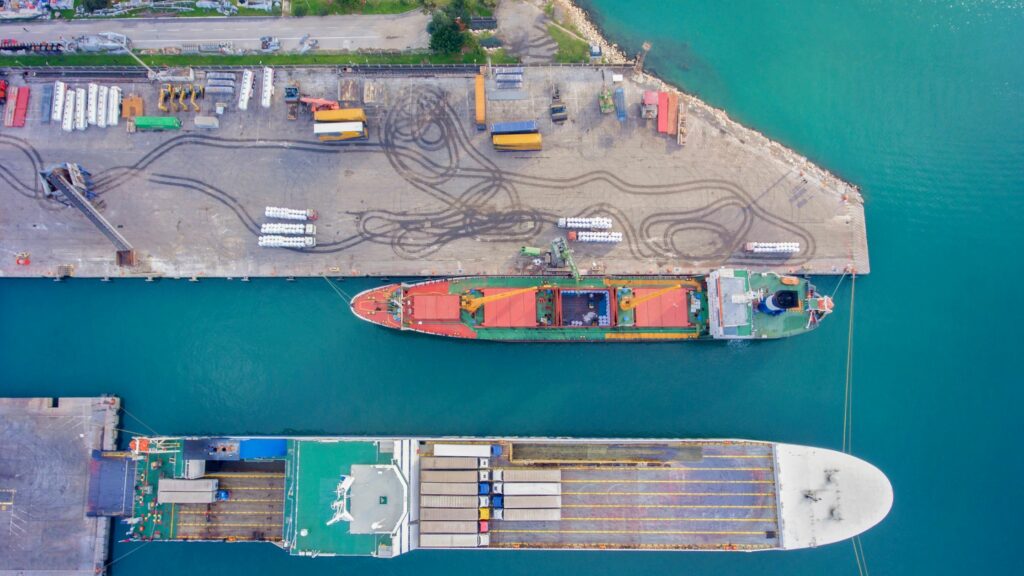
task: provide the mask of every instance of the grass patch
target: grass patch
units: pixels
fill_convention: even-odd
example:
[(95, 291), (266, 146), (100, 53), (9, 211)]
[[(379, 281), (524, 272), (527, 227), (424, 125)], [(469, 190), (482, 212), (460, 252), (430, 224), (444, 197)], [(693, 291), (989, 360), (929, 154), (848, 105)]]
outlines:
[(299, 16), (322, 16), (336, 14), (394, 14), (403, 13), (423, 6), (419, 0), (292, 0), (292, 15)]
[(555, 56), (555, 61), (561, 63), (585, 63), (589, 61), (589, 55), (590, 47), (588, 43), (575, 37), (553, 24), (549, 24), (547, 28), (550, 35), (554, 39), (558, 46)]
[[(204, 66), (309, 65), (410, 64), (486, 64), (487, 55), (477, 52), (466, 54), (438, 55), (426, 53), (404, 53), (294, 54), (212, 55), (139, 55), (142, 60), (154, 68), (165, 67)], [(0, 58), (0, 63), (6, 66), (19, 67), (71, 66), (138, 66), (137, 62), (128, 55), (84, 54), (68, 54), (56, 56), (32, 55)], [(502, 50), (497, 50), (489, 54), (494, 64), (511, 64), (519, 61)]]

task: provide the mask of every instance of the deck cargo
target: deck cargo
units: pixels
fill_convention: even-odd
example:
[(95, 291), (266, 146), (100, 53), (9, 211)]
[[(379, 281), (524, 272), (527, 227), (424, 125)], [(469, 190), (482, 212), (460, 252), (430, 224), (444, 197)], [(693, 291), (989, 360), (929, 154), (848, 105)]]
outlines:
[(510, 496), (531, 495), (557, 495), (561, 494), (561, 484), (552, 482), (548, 483), (532, 482), (513, 482), (509, 483), (504, 483), (501, 491), (506, 497)]
[(479, 520), (480, 512), (480, 508), (424, 508), (420, 510), (420, 521), (475, 521)]
[(464, 496), (477, 495), (479, 488), (477, 483), (427, 482), (421, 482), (420, 487), (420, 494), (425, 495), (460, 495)]
[(547, 496), (534, 496), (506, 495), (503, 499), (503, 507), (506, 509), (515, 509), (519, 508), (524, 509), (555, 508), (560, 508), (562, 504), (562, 496), (553, 495)]
[(425, 483), (429, 482), (450, 483), (476, 483), (479, 479), (479, 472), (475, 470), (422, 470), (420, 476), (420, 481)]
[(433, 447), (435, 457), (469, 457), (486, 458), (492, 456), (492, 446), (485, 444), (435, 444)]
[(561, 470), (557, 469), (515, 468), (508, 468), (497, 471), (501, 473), (501, 478), (495, 478), (496, 481), (500, 480), (506, 482), (560, 482), (562, 477)]
[(561, 509), (557, 508), (545, 508), (541, 509), (504, 509), (502, 521), (557, 521), (562, 519)]
[(422, 469), (441, 469), (464, 470), (474, 470), (481, 467), (480, 459), (473, 457), (438, 457), (424, 456), (420, 458), (420, 464)]
[[(106, 452), (104, 459), (119, 459), (130, 476), (98, 476), (96, 489), (127, 505), (127, 540), (139, 542), (170, 541), (267, 541), (295, 556), (397, 556), (422, 548), (550, 549), (555, 550), (709, 550), (732, 551), (783, 550), (820, 546), (854, 537), (884, 519), (892, 504), (892, 488), (884, 474), (868, 463), (842, 452), (784, 444), (741, 440), (515, 438), (321, 437), (217, 437), (135, 437), (126, 452)], [(488, 447), (483, 469), (466, 471), (493, 475), (499, 471), (560, 473), (561, 482), (504, 482), (501, 486), (536, 492), (561, 491), (558, 495), (499, 494), (498, 482), (422, 483), (421, 459), (441, 446)], [(466, 495), (420, 494), (441, 486), (465, 486)]]
[(420, 532), (423, 534), (476, 534), (479, 530), (478, 521), (420, 521)]

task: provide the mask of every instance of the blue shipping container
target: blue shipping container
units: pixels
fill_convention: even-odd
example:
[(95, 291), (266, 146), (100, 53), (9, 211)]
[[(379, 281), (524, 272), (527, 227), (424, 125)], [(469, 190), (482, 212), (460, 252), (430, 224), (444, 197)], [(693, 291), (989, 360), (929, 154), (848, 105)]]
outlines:
[(623, 87), (618, 87), (614, 93), (614, 101), (617, 113), (617, 117), (620, 122), (624, 122), (626, 119), (626, 107)]
[(535, 120), (529, 120), (527, 121), (520, 121), (496, 123), (491, 125), (491, 134), (522, 134), (537, 133), (539, 130)]
[(248, 439), (240, 441), (239, 456), (241, 460), (258, 459), (267, 459), (284, 458), (287, 454), (287, 440), (283, 439)]

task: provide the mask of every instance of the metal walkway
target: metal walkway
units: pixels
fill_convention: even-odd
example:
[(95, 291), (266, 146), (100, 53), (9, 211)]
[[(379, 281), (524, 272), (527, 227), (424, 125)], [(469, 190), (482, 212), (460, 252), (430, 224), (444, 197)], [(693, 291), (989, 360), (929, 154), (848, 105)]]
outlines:
[(55, 169), (45, 175), (46, 181), (60, 193), (62, 201), (77, 208), (112, 242), (117, 249), (117, 260), (119, 265), (134, 266), (134, 248), (96, 208), (80, 190), (88, 190), (85, 176), (77, 165), (68, 163), (63, 169)]

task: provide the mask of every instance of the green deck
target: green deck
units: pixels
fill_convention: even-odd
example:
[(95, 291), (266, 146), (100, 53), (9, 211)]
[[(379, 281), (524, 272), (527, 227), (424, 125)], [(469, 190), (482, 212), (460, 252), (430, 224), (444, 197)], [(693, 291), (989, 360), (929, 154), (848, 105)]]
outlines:
[[(376, 554), (380, 544), (391, 545), (390, 535), (350, 534), (348, 522), (339, 522), (331, 526), (326, 525), (333, 515), (331, 505), (336, 499), (335, 491), (342, 474), (349, 474), (353, 464), (386, 464), (391, 462), (391, 456), (379, 453), (376, 442), (347, 441), (343, 442), (309, 441), (292, 441), (288, 447), (286, 491), (288, 498), (285, 514), (286, 520), (285, 542), (289, 543), (291, 555), (339, 555), (364, 556)], [(301, 535), (303, 530), (307, 531), (305, 536)]]

